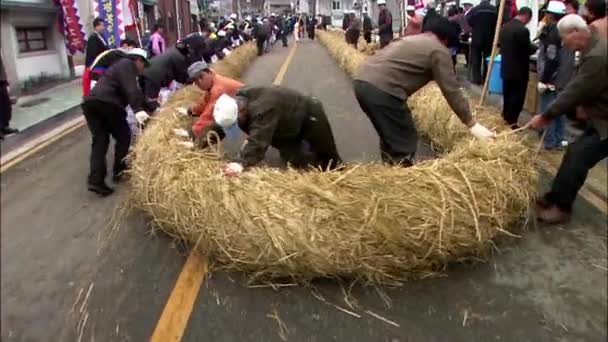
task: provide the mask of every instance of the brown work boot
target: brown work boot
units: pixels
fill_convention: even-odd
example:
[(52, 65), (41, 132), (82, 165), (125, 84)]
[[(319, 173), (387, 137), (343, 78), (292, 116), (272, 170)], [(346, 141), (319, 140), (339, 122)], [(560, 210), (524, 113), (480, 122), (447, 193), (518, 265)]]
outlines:
[(569, 221), (571, 217), (571, 213), (562, 210), (554, 205), (547, 208), (541, 209), (537, 211), (537, 216), (540, 221), (550, 224), (560, 224), (565, 223)]

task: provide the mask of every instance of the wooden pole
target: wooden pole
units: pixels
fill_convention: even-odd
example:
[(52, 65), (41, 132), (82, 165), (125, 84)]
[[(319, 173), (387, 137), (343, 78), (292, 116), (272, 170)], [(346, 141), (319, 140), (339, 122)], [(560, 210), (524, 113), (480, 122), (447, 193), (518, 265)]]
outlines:
[[(490, 59), (488, 66), (484, 84), (479, 104), (481, 106), (484, 104), (487, 92), (488, 92), (488, 88), (491, 75), (493, 69), (494, 61), (496, 55), (499, 38), (501, 26), (503, 20), (503, 16), (506, 0), (501, 0), (499, 8), (498, 15), (492, 49)], [(482, 61), (483, 64), (486, 61)]]

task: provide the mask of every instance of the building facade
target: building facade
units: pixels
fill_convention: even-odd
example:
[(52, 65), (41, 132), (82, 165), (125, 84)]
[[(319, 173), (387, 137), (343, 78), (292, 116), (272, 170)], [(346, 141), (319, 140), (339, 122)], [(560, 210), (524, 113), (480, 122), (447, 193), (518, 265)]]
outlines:
[[(37, 78), (48, 77), (66, 78), (70, 75), (64, 38), (58, 30), (58, 8), (49, 0), (17, 0), (9, 1), (1, 0), (0, 5), (0, 27), (1, 51), (7, 75), (8, 81), (13, 85), (31, 81)], [(19, 87), (11, 87), (13, 91)]]

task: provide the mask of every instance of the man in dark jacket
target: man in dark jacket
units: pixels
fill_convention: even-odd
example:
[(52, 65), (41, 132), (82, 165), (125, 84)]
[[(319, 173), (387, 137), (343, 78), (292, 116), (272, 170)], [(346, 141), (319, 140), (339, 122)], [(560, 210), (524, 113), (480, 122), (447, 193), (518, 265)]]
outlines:
[(558, 29), (563, 43), (569, 50), (581, 52), (577, 73), (564, 89), (542, 114), (536, 116), (530, 121), (530, 126), (534, 128), (543, 128), (552, 120), (566, 112), (575, 108), (582, 114), (587, 116), (591, 123), (586, 131), (573, 143), (569, 144), (549, 193), (537, 201), (538, 219), (548, 223), (563, 223), (570, 219), (573, 204), (580, 189), (583, 185), (590, 169), (603, 159), (608, 158), (608, 85), (606, 57), (608, 53), (605, 37), (600, 37), (590, 31), (585, 22), (579, 15), (571, 14), (563, 18), (558, 24)]
[(85, 69), (83, 75), (83, 96), (88, 96), (90, 89), (90, 67), (98, 56), (103, 52), (108, 49), (108, 45), (105, 39), (103, 38), (102, 33), (105, 29), (105, 24), (101, 18), (96, 18), (93, 22), (94, 31), (89, 37), (87, 41), (86, 49), (85, 54)]
[(351, 13), (350, 16), (351, 17), (350, 21), (350, 25), (348, 29), (346, 30), (345, 35), (346, 42), (351, 45), (357, 50), (357, 46), (360, 35), (361, 27), (361, 21), (360, 19), (356, 17), (354, 13)]
[(282, 42), (282, 46), (284, 47), (288, 47), (288, 42), (287, 38), (288, 34), (288, 24), (286, 23), (286, 19), (282, 17), (278, 17), (277, 19), (277, 23), (276, 24), (278, 28), (278, 35), (279, 35)]
[(264, 52), (264, 46), (271, 32), (271, 28), (270, 24), (266, 18), (263, 23), (256, 23), (254, 27), (253, 34), (255, 38), (258, 52), (258, 56), (262, 56)]
[(497, 12), (496, 7), (490, 4), (489, 0), (482, 0), (479, 5), (474, 7), (467, 15), (467, 20), (472, 30), (472, 38), (470, 50), (471, 60), (471, 81), (476, 84), (482, 84), (483, 80), (486, 76), (487, 70), (486, 58), (490, 56), (494, 37), (497, 19)]
[(150, 99), (154, 99), (158, 98), (161, 88), (166, 87), (173, 81), (181, 83), (187, 83), (188, 79), (187, 70), (190, 65), (196, 61), (188, 55), (187, 50), (181, 50), (176, 47), (173, 47), (164, 53), (151, 59), (150, 66), (145, 69), (141, 78), (142, 88), (146, 97)]
[(378, 0), (379, 15), (378, 20), (378, 32), (380, 39), (380, 48), (382, 48), (389, 44), (393, 39), (392, 16), (391, 12), (386, 8), (386, 0)]
[(307, 31), (309, 39), (314, 40), (315, 36), (315, 30), (317, 23), (317, 19), (314, 17), (310, 17), (307, 23)]
[(363, 15), (363, 36), (365, 41), (369, 44), (372, 42), (372, 29), (373, 31), (372, 23), (371, 19), (367, 13), (368, 12), (364, 12)]
[[(239, 174), (246, 168), (255, 166), (263, 160), (267, 149), (271, 146), (279, 150), (282, 159), (294, 167), (305, 167), (309, 166), (320, 167), (324, 169), (335, 167), (341, 163), (330, 125), (322, 105), (318, 100), (304, 95), (294, 90), (276, 86), (264, 86), (260, 87), (245, 87), (238, 91), (235, 99), (227, 97), (218, 99), (214, 111), (214, 118), (216, 122), (225, 128), (232, 126), (236, 120), (241, 130), (248, 134), (248, 138), (241, 151), (238, 160), (227, 165), (224, 173), (231, 176)], [(238, 120), (236, 113), (238, 109)]]
[(500, 44), (502, 57), (501, 74), (503, 82), (503, 98), (504, 102), (502, 115), (506, 123), (512, 127), (517, 129), (517, 122), (524, 105), (529, 77), (529, 57), (535, 52), (535, 48), (531, 44), (529, 31), (526, 27), (532, 16), (532, 12), (530, 8), (526, 7), (522, 7), (518, 12), (517, 16), (503, 26), (500, 33)]
[[(538, 89), (540, 93), (540, 112), (544, 111), (555, 99), (559, 92), (564, 89), (566, 85), (573, 76), (575, 67), (575, 52), (563, 47), (557, 25), (558, 20), (562, 18), (566, 12), (566, 7), (564, 3), (560, 1), (550, 1), (547, 7), (545, 19), (547, 22), (540, 35), (540, 49), (537, 62), (539, 79)], [(565, 115), (561, 115), (552, 120), (546, 130), (543, 143), (545, 149), (550, 150), (562, 148), (562, 142), (566, 142), (566, 119)]]
[(348, 29), (350, 25), (351, 17), (349, 12), (347, 11), (345, 11), (342, 23), (342, 28), (344, 31), (348, 30)]
[(125, 158), (128, 152), (131, 140), (131, 133), (127, 121), (127, 114), (125, 108), (128, 104), (134, 110), (138, 123), (143, 124), (149, 117), (145, 110), (145, 103), (143, 94), (137, 85), (137, 77), (142, 74), (145, 66), (148, 62), (146, 51), (140, 48), (136, 48), (129, 51), (128, 56), (113, 64), (104, 74), (82, 104), (83, 112), (92, 136), (92, 147), (90, 159), (90, 172), (88, 178), (88, 190), (103, 196), (110, 195), (114, 190), (105, 184), (106, 171), (106, 155), (109, 145), (110, 134), (115, 140), (114, 181), (117, 182), (126, 168)]
[(12, 104), (10, 99), (9, 90), (9, 85), (5, 69), (3, 63), (1, 55), (0, 58), (0, 140), (4, 139), (5, 135), (13, 134), (18, 132), (18, 130), (9, 126), (10, 121), (12, 116)]

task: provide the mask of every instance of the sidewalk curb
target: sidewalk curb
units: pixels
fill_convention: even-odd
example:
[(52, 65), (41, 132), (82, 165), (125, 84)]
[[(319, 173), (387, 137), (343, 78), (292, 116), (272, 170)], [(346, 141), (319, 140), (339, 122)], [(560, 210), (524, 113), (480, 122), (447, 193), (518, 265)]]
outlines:
[[(2, 153), (0, 160), (0, 173), (4, 172), (41, 149), (60, 139), (66, 135), (79, 128), (85, 125), (84, 117), (76, 110), (81, 106), (75, 106), (66, 110), (29, 127), (15, 136), (9, 137), (2, 144), (9, 144)], [(43, 129), (49, 125), (48, 129)]]

